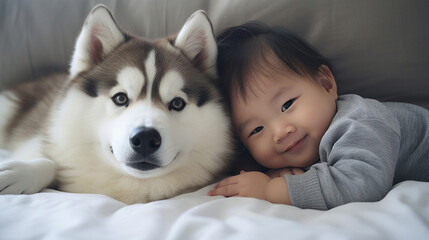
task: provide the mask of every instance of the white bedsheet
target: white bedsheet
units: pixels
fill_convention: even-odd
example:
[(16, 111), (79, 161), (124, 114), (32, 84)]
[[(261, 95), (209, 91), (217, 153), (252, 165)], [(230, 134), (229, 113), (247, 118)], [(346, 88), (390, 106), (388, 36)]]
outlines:
[(178, 196), (174, 198), (145, 204), (126, 205), (103, 195), (63, 193), (51, 190), (31, 195), (8, 195), (0, 196), (0, 239), (156, 239), (200, 240), (211, 239), (261, 239), (265, 240), (272, 239), (400, 239), (429, 239), (429, 183), (407, 181), (398, 185), (380, 202), (347, 204), (328, 211), (303, 210), (290, 206), (274, 204), (264, 201), (247, 198), (208, 197), (207, 193), (212, 186), (206, 187), (195, 192)]

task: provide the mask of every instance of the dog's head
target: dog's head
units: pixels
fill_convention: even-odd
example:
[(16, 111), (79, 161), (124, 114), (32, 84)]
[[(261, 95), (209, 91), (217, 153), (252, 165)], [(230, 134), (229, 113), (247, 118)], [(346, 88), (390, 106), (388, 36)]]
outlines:
[(216, 86), (216, 67), (217, 49), (211, 24), (205, 12), (199, 10), (191, 16), (179, 32), (173, 37), (153, 41), (149, 41), (126, 34), (118, 27), (110, 12), (101, 4), (90, 13), (77, 40), (70, 70), (71, 77), (70, 84), (71, 92), (67, 98), (74, 114), (79, 116), (81, 122), (72, 124), (80, 124), (81, 131), (80, 136), (86, 138), (88, 142), (96, 142), (101, 148), (100, 159), (106, 160), (122, 171), (139, 178), (148, 178), (167, 174), (174, 171), (186, 168), (197, 168), (215, 172), (223, 166), (224, 157), (229, 151), (229, 121), (226, 115), (221, 96)]

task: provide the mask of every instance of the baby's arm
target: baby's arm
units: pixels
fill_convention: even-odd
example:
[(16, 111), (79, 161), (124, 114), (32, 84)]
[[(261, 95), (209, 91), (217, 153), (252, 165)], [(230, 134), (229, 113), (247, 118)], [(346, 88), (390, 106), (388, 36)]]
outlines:
[(266, 200), (273, 203), (291, 204), (289, 196), (288, 191), (286, 180), (284, 177), (271, 178), (265, 174), (260, 172), (246, 172), (242, 171), (240, 174), (226, 179), (217, 184), (209, 193), (210, 196), (222, 195), (227, 197), (234, 196), (247, 197), (251, 197), (259, 199)]
[(297, 207), (307, 209), (307, 208), (325, 210), (351, 202), (369, 202), (378, 201), (383, 198), (392, 187), (395, 169), (400, 143), (399, 135), (387, 124), (378, 119), (370, 118), (371, 119), (351, 120), (343, 121), (330, 128), (323, 138), (319, 149), (321, 161), (311, 166), (309, 170), (300, 175), (285, 175), (292, 204)]

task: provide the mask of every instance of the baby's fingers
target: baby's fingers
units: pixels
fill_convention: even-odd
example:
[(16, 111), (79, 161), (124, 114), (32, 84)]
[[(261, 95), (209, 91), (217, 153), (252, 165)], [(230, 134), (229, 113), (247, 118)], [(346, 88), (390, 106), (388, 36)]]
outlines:
[(214, 188), (215, 189), (229, 185), (236, 184), (238, 183), (238, 177), (239, 175), (231, 177), (230, 177), (219, 182)]
[(235, 196), (239, 194), (239, 190), (236, 183), (231, 185), (228, 185), (214, 188), (213, 190), (209, 191), (208, 195), (211, 196), (217, 196), (221, 195), (227, 197)]

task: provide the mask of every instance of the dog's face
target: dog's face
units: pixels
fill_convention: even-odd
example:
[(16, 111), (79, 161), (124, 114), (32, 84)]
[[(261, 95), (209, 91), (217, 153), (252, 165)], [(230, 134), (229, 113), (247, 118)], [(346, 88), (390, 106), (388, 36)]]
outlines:
[(177, 36), (152, 42), (126, 35), (118, 28), (109, 11), (103, 7), (97, 7), (90, 14), (78, 39), (71, 66), (70, 94), (68, 98), (75, 111), (75, 115), (85, 115), (81, 126), (82, 132), (80, 136), (86, 138), (88, 142), (95, 142), (101, 148), (100, 157), (122, 171), (139, 178), (146, 178), (164, 175), (170, 172), (197, 165), (206, 168), (216, 169), (216, 162), (198, 161), (199, 156), (209, 156), (221, 159), (229, 148), (228, 144), (229, 121), (225, 113), (219, 93), (214, 83), (216, 76), (215, 66), (216, 62), (216, 47), (210, 22), (203, 12), (198, 12), (191, 16)]

